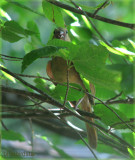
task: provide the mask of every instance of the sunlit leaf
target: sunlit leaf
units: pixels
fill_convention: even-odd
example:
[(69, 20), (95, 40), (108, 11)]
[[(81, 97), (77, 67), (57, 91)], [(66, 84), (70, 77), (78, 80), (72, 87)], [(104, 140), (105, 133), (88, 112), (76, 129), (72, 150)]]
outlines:
[(135, 151), (130, 149), (129, 147), (128, 150), (128, 151), (131, 157), (135, 159)]
[(1, 160), (7, 160), (1, 156), (0, 157)]
[(135, 53), (132, 52), (122, 48), (116, 47), (113, 48), (107, 45), (107, 44), (102, 41), (100, 41), (100, 44), (104, 46), (111, 52), (118, 55), (127, 56), (131, 56), (135, 57)]
[(129, 39), (127, 40), (130, 42), (134, 49), (135, 49), (135, 42)]
[[(14, 83), (16, 83), (16, 81), (14, 77), (5, 72), (1, 70), (2, 74), (8, 79)], [(0, 65), (1, 66), (5, 68), (3, 65)]]
[(7, 14), (9, 13), (5, 12), (1, 7), (0, 9), (0, 16), (6, 18), (7, 20), (11, 20), (11, 17)]
[(78, 21), (79, 20), (71, 11), (67, 10), (64, 9), (65, 13), (67, 13), (74, 21)]
[(72, 34), (72, 29), (76, 35), (77, 36), (73, 35), (74, 36), (80, 41), (84, 41), (89, 40), (92, 38), (92, 34), (91, 30), (85, 27), (77, 26), (70, 26), (70, 30)]

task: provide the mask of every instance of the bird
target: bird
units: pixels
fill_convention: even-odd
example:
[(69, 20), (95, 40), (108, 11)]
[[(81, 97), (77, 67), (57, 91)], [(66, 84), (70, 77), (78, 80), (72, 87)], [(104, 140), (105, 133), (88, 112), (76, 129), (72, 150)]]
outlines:
[[(56, 56), (52, 58), (53, 59), (49, 61), (46, 68), (47, 75), (53, 80), (60, 83), (64, 83), (67, 82), (67, 69), (68, 71), (68, 79), (69, 83), (74, 83), (78, 84), (86, 91), (85, 85), (83, 83), (82, 79), (81, 79), (79, 74), (76, 70), (72, 62), (70, 68), (67, 61), (61, 57), (57, 56)], [(97, 133), (96, 128), (91, 125), (90, 126), (87, 122), (86, 124), (86, 126), (88, 141), (89, 145), (94, 149), (96, 149), (97, 145)], [(53, 37), (54, 39), (58, 39), (66, 41), (70, 41), (70, 39), (68, 35), (68, 32), (66, 28), (56, 28), (54, 31), (54, 35)], [(90, 100), (87, 94), (85, 94), (82, 101), (81, 101), (80, 105), (82, 110), (85, 111), (92, 113), (92, 105)], [(90, 117), (86, 116), (88, 117), (85, 116), (86, 119), (92, 122), (94, 122), (94, 119)], [(92, 89), (94, 85), (92, 83)]]

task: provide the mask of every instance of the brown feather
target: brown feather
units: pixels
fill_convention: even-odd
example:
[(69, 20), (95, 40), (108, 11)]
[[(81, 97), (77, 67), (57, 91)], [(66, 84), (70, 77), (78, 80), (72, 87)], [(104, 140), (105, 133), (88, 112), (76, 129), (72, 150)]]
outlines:
[[(68, 68), (67, 61), (60, 57), (54, 57), (51, 62), (49, 60), (49, 64), (47, 66), (47, 73), (49, 77), (61, 83), (66, 82), (67, 82), (67, 70)], [(97, 146), (97, 136), (96, 129), (92, 126), (91, 126), (87, 123), (86, 122), (87, 134), (88, 140), (90, 145), (92, 148), (96, 148)], [(69, 75), (68, 80), (69, 78), (69, 83), (73, 83), (80, 84), (84, 90), (86, 90), (84, 85), (78, 73), (72, 65), (69, 70)], [(87, 95), (85, 95), (83, 101), (81, 102), (81, 106), (82, 110), (86, 111), (91, 113), (92, 111), (91, 105), (89, 101), (89, 99)], [(58, 35), (58, 32), (64, 34), (61, 36), (57, 35), (58, 37), (62, 37), (63, 40), (66, 40), (66, 37), (68, 38), (67, 41), (69, 41), (69, 38), (67, 34), (66, 36), (66, 31), (64, 28), (63, 32), (59, 32), (61, 31), (61, 28), (60, 31), (58, 29), (57, 32)], [(95, 93), (94, 87), (93, 83), (90, 88), (91, 88), (93, 93)], [(89, 120), (93, 122), (94, 122), (94, 119), (89, 117), (85, 117)], [(63, 36), (63, 35), (65, 35), (64, 39)], [(54, 36), (55, 38), (55, 35)]]

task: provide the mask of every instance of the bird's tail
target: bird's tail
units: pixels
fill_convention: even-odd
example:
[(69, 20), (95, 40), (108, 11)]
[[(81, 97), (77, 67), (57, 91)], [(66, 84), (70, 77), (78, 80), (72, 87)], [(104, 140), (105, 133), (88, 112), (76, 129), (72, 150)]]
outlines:
[[(92, 148), (96, 149), (97, 145), (97, 133), (95, 128), (87, 123), (86, 124), (87, 133), (88, 141), (91, 148), (92, 146)], [(91, 113), (92, 111), (91, 104), (90, 103), (87, 95), (85, 95), (85, 96), (82, 102), (81, 101), (81, 106), (82, 110), (86, 111)], [(94, 122), (94, 119), (89, 117), (86, 117), (86, 119), (92, 122)]]

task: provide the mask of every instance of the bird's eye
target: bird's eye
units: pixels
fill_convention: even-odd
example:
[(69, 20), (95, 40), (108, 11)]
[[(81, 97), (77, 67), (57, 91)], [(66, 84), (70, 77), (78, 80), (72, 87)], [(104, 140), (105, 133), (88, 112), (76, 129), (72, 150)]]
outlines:
[(57, 34), (58, 32), (58, 30), (56, 28), (54, 31), (54, 34)]

